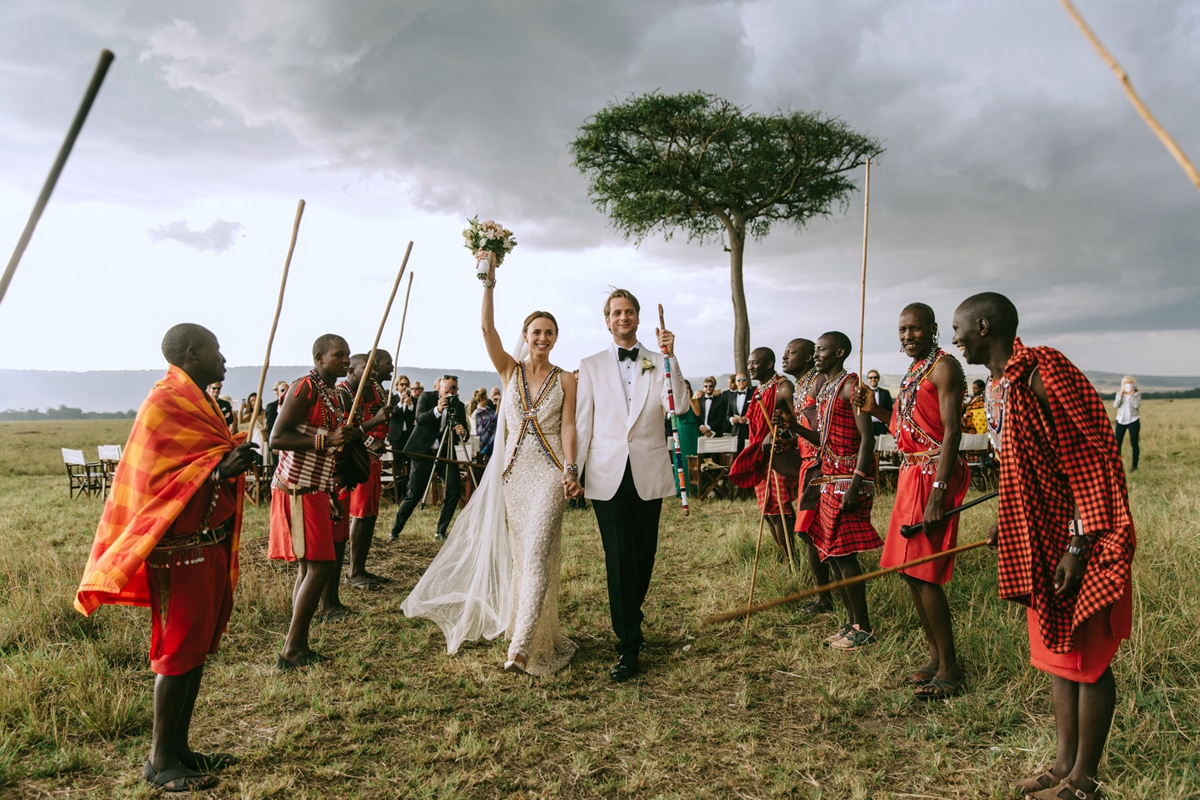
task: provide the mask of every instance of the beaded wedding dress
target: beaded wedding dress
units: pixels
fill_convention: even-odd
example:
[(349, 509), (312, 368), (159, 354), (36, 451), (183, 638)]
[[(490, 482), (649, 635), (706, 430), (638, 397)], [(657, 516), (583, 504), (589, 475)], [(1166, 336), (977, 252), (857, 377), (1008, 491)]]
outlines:
[(454, 654), (464, 640), (494, 639), (504, 632), (510, 640), (509, 651), (525, 657), (524, 671), (536, 675), (550, 675), (569, 664), (577, 645), (560, 633), (558, 613), (561, 561), (561, 529), (564, 506), (561, 435), (563, 396), (559, 370), (555, 369), (541, 387), (529, 387), (521, 364), (514, 370), (501, 402), (496, 450), (474, 495), (454, 525), (444, 546), (401, 607), (407, 616), (433, 619), (447, 636), (447, 653)]

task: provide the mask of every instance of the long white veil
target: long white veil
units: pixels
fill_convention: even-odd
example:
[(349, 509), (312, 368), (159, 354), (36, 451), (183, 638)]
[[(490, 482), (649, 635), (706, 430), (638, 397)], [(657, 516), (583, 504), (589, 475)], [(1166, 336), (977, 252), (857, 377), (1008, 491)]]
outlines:
[[(506, 444), (505, 405), (517, 399), (509, 396), (506, 385), (497, 410), (497, 426), (492, 455), (477, 488), (451, 528), (444, 544), (401, 607), (408, 618), (424, 617), (433, 621), (444, 631), (448, 654), (455, 654), (463, 641), (496, 638), (505, 632), (512, 617), (512, 559), (507, 533), (502, 477), (505, 467)], [(524, 336), (511, 352), (515, 360), (520, 363), (527, 352)]]

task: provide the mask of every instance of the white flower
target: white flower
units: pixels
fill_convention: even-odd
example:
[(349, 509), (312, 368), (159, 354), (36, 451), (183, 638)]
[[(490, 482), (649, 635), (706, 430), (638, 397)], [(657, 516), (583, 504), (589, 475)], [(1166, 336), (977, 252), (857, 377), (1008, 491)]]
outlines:
[(643, 357), (640, 361), (641, 370), (643, 374), (648, 371), (654, 368), (654, 364), (649, 358)]

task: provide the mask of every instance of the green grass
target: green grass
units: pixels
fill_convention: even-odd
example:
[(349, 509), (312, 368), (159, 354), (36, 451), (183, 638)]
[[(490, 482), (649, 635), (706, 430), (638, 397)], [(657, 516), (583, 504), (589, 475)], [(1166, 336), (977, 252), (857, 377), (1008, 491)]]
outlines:
[[(645, 674), (619, 687), (607, 679), (612, 653), (602, 555), (592, 512), (567, 513), (560, 610), (565, 631), (581, 645), (571, 669), (545, 680), (500, 672), (504, 643), (471, 644), (449, 658), (437, 627), (403, 618), (398, 606), (435, 552), (433, 508), (418, 512), (399, 543), (376, 543), (371, 568), (397, 579), (388, 589), (370, 594), (343, 588), (343, 598), (364, 613), (353, 622), (316, 624), (314, 647), (337, 656), (333, 665), (299, 674), (279, 674), (273, 664), (288, 621), (293, 571), (266, 559), (266, 509), (248, 506), (235, 613), (221, 652), (209, 661), (192, 731), (194, 746), (237, 753), (241, 760), (208, 796), (249, 798), (768, 797), (826, 798), (1007, 797), (1006, 782), (1031, 773), (1052, 760), (1054, 737), (1048, 677), (1028, 667), (1023, 610), (997, 599), (994, 556), (982, 548), (962, 556), (949, 590), (969, 692), (953, 701), (923, 705), (895, 686), (896, 678), (923, 660), (923, 640), (906, 591), (898, 580), (876, 580), (868, 591), (880, 643), (862, 653), (838, 653), (818, 645), (837, 623), (829, 616), (810, 623), (789, 605), (754, 617), (748, 632), (740, 622), (699, 630), (701, 617), (745, 603), (758, 520), (753, 502), (696, 503), (688, 519), (669, 501), (664, 510), (659, 558), (647, 605)], [(146, 663), (150, 627), (145, 609), (105, 607), (86, 619), (70, 606), (102, 505), (95, 499), (69, 500), (58, 448), (123, 442), (130, 421), (0, 423), (0, 761), (0, 797), (154, 797), (139, 775), (149, 746), (152, 678)], [(1113, 798), (1200, 798), (1200, 638), (1194, 621), (1200, 616), (1200, 400), (1144, 403), (1142, 468), (1131, 477), (1131, 496), (1139, 532), (1133, 637), (1117, 655), (1118, 708), (1101, 776)], [(771, 559), (763, 559), (756, 596), (765, 599), (804, 585)], [(992, 504), (965, 514), (960, 541), (976, 541), (995, 515)], [(884, 528), (890, 504), (886, 495), (876, 504), (876, 526)]]

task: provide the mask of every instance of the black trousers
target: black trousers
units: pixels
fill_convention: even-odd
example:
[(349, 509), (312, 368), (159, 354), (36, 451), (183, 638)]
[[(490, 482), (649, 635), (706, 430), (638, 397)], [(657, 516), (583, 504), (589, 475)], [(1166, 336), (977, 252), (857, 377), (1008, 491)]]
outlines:
[(628, 461), (620, 487), (610, 500), (592, 500), (605, 553), (611, 622), (618, 641), (616, 648), (620, 654), (638, 654), (643, 640), (641, 627), (644, 616), (641, 609), (649, 587), (656, 554), (662, 499), (644, 500), (639, 497)]
[(1122, 424), (1118, 422), (1115, 426), (1115, 431), (1119, 455), (1122, 449), (1126, 431), (1129, 432), (1132, 451), (1132, 458), (1131, 469), (1136, 470), (1138, 466), (1140, 451), (1139, 443), (1140, 427), (1140, 418), (1127, 425)]
[(438, 476), (442, 478), (445, 493), (436, 533), (445, 536), (461, 494), (461, 477), (457, 465), (437, 462), (430, 458), (419, 458), (413, 457), (411, 461), (408, 483), (404, 498), (398, 508), (391, 531), (392, 535), (398, 535), (403, 529), (409, 518), (423, 497), (429, 482), (431, 472), (437, 467)]

